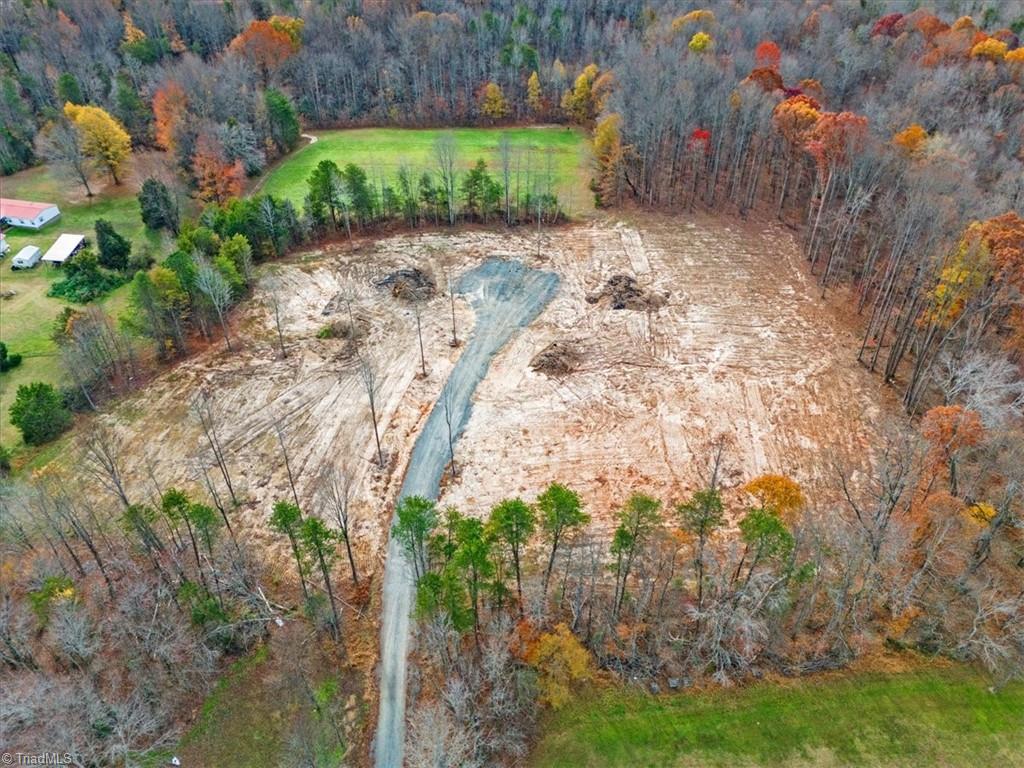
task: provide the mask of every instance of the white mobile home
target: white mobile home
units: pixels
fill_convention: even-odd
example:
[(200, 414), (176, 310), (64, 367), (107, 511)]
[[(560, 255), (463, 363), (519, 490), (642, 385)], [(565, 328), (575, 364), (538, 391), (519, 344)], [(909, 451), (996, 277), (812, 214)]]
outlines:
[(36, 246), (29, 245), (24, 247), (13, 257), (11, 267), (13, 269), (30, 269), (36, 266), (40, 261), (42, 254), (41, 249)]
[(48, 250), (42, 258), (43, 261), (49, 264), (59, 266), (63, 264), (77, 252), (84, 244), (85, 236), (78, 234), (61, 234), (53, 245)]
[(59, 209), (54, 203), (41, 203), (5, 198), (0, 198), (0, 218), (10, 226), (38, 230), (61, 215)]
[(2, 233), (0, 233), (0, 257), (4, 254), (10, 249), (10, 245)]

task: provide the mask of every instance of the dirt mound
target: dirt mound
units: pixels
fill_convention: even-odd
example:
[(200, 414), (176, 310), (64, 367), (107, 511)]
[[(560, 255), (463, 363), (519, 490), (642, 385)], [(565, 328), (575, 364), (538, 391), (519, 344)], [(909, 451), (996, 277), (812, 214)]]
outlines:
[(667, 296), (642, 289), (634, 277), (626, 274), (616, 274), (609, 278), (603, 287), (598, 292), (587, 295), (585, 300), (590, 304), (597, 304), (606, 301), (612, 310), (626, 309), (637, 311), (645, 311), (662, 307), (667, 301)]
[(376, 286), (389, 289), (394, 297), (411, 301), (427, 299), (433, 296), (436, 289), (436, 284), (432, 276), (417, 268), (404, 268), (394, 271), (375, 283)]
[(555, 340), (534, 356), (530, 363), (531, 370), (554, 377), (566, 376), (577, 370), (584, 356), (577, 340)]

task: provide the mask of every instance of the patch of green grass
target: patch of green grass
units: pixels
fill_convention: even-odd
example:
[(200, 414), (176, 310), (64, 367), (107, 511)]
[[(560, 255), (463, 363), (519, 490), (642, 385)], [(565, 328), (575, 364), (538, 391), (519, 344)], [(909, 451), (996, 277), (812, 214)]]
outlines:
[[(94, 223), (99, 217), (109, 220), (117, 231), (132, 241), (134, 251), (139, 252), (148, 247), (158, 257), (168, 251), (169, 242), (163, 234), (147, 230), (141, 220), (134, 185), (97, 187), (97, 195), (87, 199), (81, 186), (65, 181), (46, 166), (26, 170), (3, 179), (3, 196), (40, 202), (54, 202), (60, 207), (61, 217), (37, 232), (18, 228), (9, 229), (4, 235), (12, 247), (0, 263), (0, 293), (15, 291), (13, 298), (0, 301), (0, 339), (8, 345), (9, 350), (24, 355), (22, 366), (0, 376), (0, 444), (11, 447), (21, 446), (20, 434), (9, 422), (9, 408), (18, 386), (34, 381), (42, 381), (59, 386), (62, 378), (56, 346), (50, 337), (52, 322), (66, 303), (46, 295), (52, 282), (61, 278), (61, 270), (41, 264), (31, 270), (12, 271), (10, 267), (11, 259), (25, 245), (35, 245), (45, 252), (62, 233), (83, 234), (95, 243)], [(100, 304), (115, 318), (127, 304), (128, 288), (125, 284), (100, 300)]]
[[(337, 719), (340, 715), (339, 706), (342, 700), (341, 681), (332, 665), (314, 651), (304, 659), (317, 668), (304, 672), (309, 676), (302, 680), (281, 657), (282, 643), (263, 645), (251, 654), (234, 662), (220, 678), (213, 690), (206, 698), (194, 723), (173, 750), (186, 765), (232, 766), (236, 768), (256, 768), (289, 764), (299, 732), (306, 737), (305, 745), (318, 754), (317, 765), (340, 765), (348, 747), (337, 738), (339, 734), (326, 718), (327, 712)], [(325, 719), (313, 723), (311, 732), (312, 702), (324, 713)], [(290, 654), (295, 650), (289, 647), (284, 652)]]
[(316, 163), (329, 158), (341, 166), (351, 163), (361, 166), (378, 185), (382, 179), (394, 185), (399, 166), (407, 164), (417, 180), (424, 171), (436, 174), (433, 143), (444, 133), (451, 132), (456, 141), (458, 168), (464, 172), (480, 158), (487, 162), (490, 173), (496, 177), (500, 175), (499, 141), (502, 134), (507, 132), (513, 148), (513, 168), (517, 170), (523, 194), (531, 188), (532, 179), (546, 177), (550, 161), (554, 190), (568, 211), (578, 213), (592, 210), (592, 195), (587, 188), (590, 176), (589, 145), (582, 131), (561, 126), (539, 126), (522, 128), (499, 128), (413, 129), (375, 128), (317, 132), (318, 141), (299, 149), (269, 173), (259, 191), (290, 199), (300, 206), (308, 191), (307, 180)]
[[(236, 661), (218, 680), (214, 689), (205, 699), (196, 722), (182, 740), (180, 747), (187, 751), (191, 745), (202, 744), (204, 752), (203, 756), (209, 765), (259, 766), (272, 764), (272, 756), (281, 752), (287, 740), (285, 728), (288, 718), (281, 715), (267, 699), (251, 695), (251, 689), (258, 686), (269, 657), (268, 647), (264, 645), (251, 654)], [(222, 746), (224, 754), (217, 754)]]
[(615, 689), (583, 698), (546, 718), (542, 740), (528, 763), (537, 768), (580, 766), (760, 766), (798, 765), (929, 766), (1024, 766), (1024, 684), (1013, 685), (993, 695), (985, 677), (963, 666), (890, 675), (860, 674), (840, 678), (832, 676), (803, 681), (787, 687), (767, 682), (742, 689), (654, 696), (632, 689)]

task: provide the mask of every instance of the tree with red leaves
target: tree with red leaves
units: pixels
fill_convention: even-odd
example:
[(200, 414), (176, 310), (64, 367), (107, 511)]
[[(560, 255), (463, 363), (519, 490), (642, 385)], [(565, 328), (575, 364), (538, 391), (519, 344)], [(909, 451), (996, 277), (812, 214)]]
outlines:
[(206, 202), (223, 202), (231, 198), (240, 196), (245, 176), (244, 168), (240, 159), (230, 163), (224, 157), (222, 149), (216, 141), (204, 134), (199, 137), (193, 159), (192, 168), (197, 187), (197, 197)]
[(892, 37), (898, 36), (899, 30), (898, 23), (902, 20), (904, 15), (902, 13), (896, 12), (884, 16), (879, 19), (872, 28), (870, 35), (873, 37), (881, 35)]
[(777, 69), (781, 60), (781, 53), (777, 44), (769, 40), (765, 40), (758, 44), (755, 49), (755, 60), (758, 67), (765, 67)]

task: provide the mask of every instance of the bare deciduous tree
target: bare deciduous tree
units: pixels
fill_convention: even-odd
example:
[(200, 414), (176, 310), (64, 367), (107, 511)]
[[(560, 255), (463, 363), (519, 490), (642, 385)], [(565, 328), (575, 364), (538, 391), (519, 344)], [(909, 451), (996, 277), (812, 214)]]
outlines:
[(94, 423), (85, 433), (81, 439), (81, 446), (83, 457), (83, 466), (89, 474), (116, 497), (126, 509), (131, 505), (124, 483), (124, 473), (121, 464), (121, 441), (112, 430), (98, 423)]
[(381, 444), (378, 423), (378, 412), (377, 412), (380, 383), (375, 363), (366, 351), (359, 353), (359, 374), (368, 397), (368, 401), (375, 440), (378, 466), (383, 469), (385, 465), (385, 459)]
[(227, 322), (227, 313), (233, 301), (232, 289), (230, 285), (221, 273), (204, 258), (196, 258), (196, 271), (195, 284), (197, 289), (208, 299), (216, 314), (221, 325), (226, 344), (229, 351), (233, 351), (229, 334)]
[(350, 505), (354, 478), (351, 469), (343, 464), (341, 467), (332, 467), (325, 471), (321, 478), (320, 483), (321, 492), (328, 506), (334, 511), (341, 537), (345, 545), (353, 582), (357, 584), (359, 580), (352, 550), (351, 541), (352, 531), (350, 521)]
[(224, 450), (219, 436), (220, 423), (215, 410), (215, 404), (212, 397), (207, 392), (203, 391), (192, 401), (192, 412), (200, 423), (210, 451), (213, 456), (228, 489), (232, 502), (237, 506), (238, 500), (231, 479)]
[(457, 206), (456, 201), (456, 173), (455, 168), (457, 160), (457, 152), (455, 138), (450, 132), (446, 132), (437, 138), (434, 144), (434, 151), (441, 181), (444, 190), (447, 208), (449, 225), (455, 225)]

